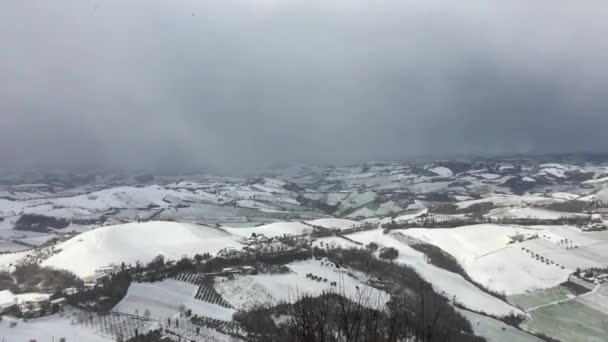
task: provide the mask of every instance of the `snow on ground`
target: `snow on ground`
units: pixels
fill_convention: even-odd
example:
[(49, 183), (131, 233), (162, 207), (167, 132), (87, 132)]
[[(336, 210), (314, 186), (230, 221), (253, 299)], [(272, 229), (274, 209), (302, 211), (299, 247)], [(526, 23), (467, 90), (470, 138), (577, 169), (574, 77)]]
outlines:
[(466, 260), (471, 257), (476, 258), (507, 246), (511, 240), (510, 237), (520, 234), (523, 235), (534, 235), (537, 231), (521, 228), (515, 228), (490, 224), (479, 224), (481, 225), (465, 226), (445, 229), (445, 228), (432, 229), (420, 228), (408, 229), (403, 232), (404, 235), (410, 236), (427, 243), (435, 245), (452, 255), (459, 260)]
[(356, 248), (364, 248), (364, 246), (356, 243), (340, 236), (330, 236), (328, 237), (324, 237), (315, 239), (312, 243), (313, 247), (328, 248), (341, 248), (345, 249)]
[(33, 248), (22, 244), (16, 243), (12, 241), (8, 241), (1, 239), (0, 240), (0, 252), (16, 252), (28, 250)]
[(57, 237), (57, 235), (53, 234), (47, 234), (45, 235), (35, 236), (24, 238), (17, 240), (19, 241), (26, 244), (34, 246), (40, 246), (52, 239)]
[(357, 221), (344, 219), (334, 218), (321, 218), (323, 219), (318, 219), (305, 222), (310, 225), (324, 227), (322, 228), (341, 230), (352, 228), (361, 224)]
[(546, 261), (537, 260), (530, 254), (523, 251), (515, 246), (511, 246), (480, 258), (464, 267), (466, 272), (473, 279), (484, 286), (492, 290), (504, 293), (508, 295), (523, 293), (539, 289), (549, 288), (558, 285), (567, 280), (569, 275), (574, 270), (567, 268), (563, 269), (559, 266)]
[(401, 215), (394, 218), (389, 217), (381, 218), (373, 218), (367, 219), (362, 222), (364, 222), (372, 224), (384, 224), (389, 223), (393, 221), (400, 223), (409, 221), (417, 219), (419, 217), (424, 214), (428, 213), (428, 209), (422, 209), (416, 212), (417, 213), (411, 214)]
[(11, 291), (7, 290), (2, 290), (4, 291), (0, 291), (0, 311), (3, 311), (3, 309), (8, 308), (16, 304), (16, 299), (14, 295)]
[(544, 164), (540, 165), (541, 169), (540, 174), (544, 174), (552, 176), (557, 178), (561, 178), (565, 177), (565, 172), (572, 170), (577, 168), (571, 165), (566, 165), (554, 163), (546, 163), (548, 164)]
[(12, 271), (12, 267), (26, 256), (29, 253), (26, 251), (21, 251), (23, 252), (8, 253), (0, 254), (0, 271)]
[(589, 215), (555, 211), (546, 209), (539, 208), (521, 207), (516, 208), (498, 208), (492, 210), (487, 214), (485, 216), (497, 219), (502, 219), (506, 218), (513, 219), (538, 219), (555, 220), (560, 219), (566, 217), (584, 217)]
[(157, 185), (142, 187), (135, 187), (129, 186), (106, 189), (87, 194), (70, 197), (58, 198), (53, 201), (55, 206), (71, 208), (81, 208), (96, 211), (104, 211), (113, 208), (144, 208), (152, 204), (165, 207), (169, 204), (162, 200), (169, 196), (176, 198), (185, 198), (194, 197), (192, 193), (166, 189)]
[(39, 302), (46, 301), (50, 300), (51, 296), (50, 294), (34, 293), (36, 292), (18, 294), (14, 294), (9, 290), (0, 291), (0, 310), (11, 307), (11, 306), (16, 304), (18, 305), (29, 302)]
[(435, 167), (428, 170), (440, 176), (445, 177), (449, 177), (453, 176), (453, 173), (449, 168), (440, 166), (439, 167)]
[(361, 207), (369, 203), (374, 201), (377, 197), (376, 193), (371, 191), (365, 192), (360, 193), (356, 191), (350, 193), (347, 197), (343, 199), (339, 206), (338, 210), (336, 212), (337, 215), (341, 215), (345, 212), (351, 209)]
[(225, 248), (230, 247), (239, 248), (240, 244), (235, 241), (234, 237), (224, 231), (214, 228), (189, 224), (170, 222), (145, 222), (103, 227), (86, 232), (57, 245), (55, 249), (62, 250), (44, 261), (42, 265), (70, 271), (81, 277), (93, 275), (96, 269), (113, 264), (118, 266), (123, 262), (127, 264), (133, 264), (138, 261), (149, 262), (158, 255), (162, 255), (168, 259), (178, 259), (186, 255), (201, 254), (207, 252), (213, 255)]
[(425, 255), (413, 249), (407, 245), (407, 236), (402, 235), (409, 230), (398, 230), (394, 231), (389, 234), (384, 234), (381, 229), (367, 231), (350, 234), (347, 236), (356, 241), (366, 244), (374, 242), (381, 246), (388, 247), (394, 247), (400, 252), (396, 262), (412, 268), (424, 279), (430, 283), (438, 293), (443, 294), (447, 299), (452, 300), (472, 310), (496, 316), (505, 316), (512, 313), (519, 314), (523, 314), (523, 312), (497, 298), (485, 293), (458, 274), (444, 270), (429, 263)]
[(604, 203), (608, 203), (608, 188), (604, 187), (596, 192), (580, 198), (577, 200), (584, 201), (592, 201), (596, 200), (604, 202)]
[(521, 246), (536, 254), (538, 254), (568, 269), (573, 270), (579, 268), (583, 269), (597, 267), (602, 268), (608, 266), (608, 231), (590, 232), (582, 232), (573, 227), (565, 226), (535, 226), (534, 228), (539, 230), (539, 238), (522, 242)]
[(307, 234), (313, 231), (313, 227), (310, 226), (301, 222), (278, 222), (277, 223), (273, 223), (255, 227), (241, 228), (233, 228), (227, 227), (223, 229), (237, 236), (246, 237), (250, 237), (254, 233), (257, 235), (263, 235), (270, 238), (273, 237), (277, 237), (285, 235), (298, 235)]
[(487, 173), (479, 173), (481, 174), (476, 174), (480, 177), (486, 180), (495, 180), (501, 178), (502, 176), (497, 174)]
[(510, 244), (511, 237), (517, 235), (532, 237), (540, 231), (534, 229), (516, 228), (488, 224), (484, 225), (465, 226), (451, 229), (411, 229), (404, 231), (404, 234), (424, 242), (437, 246), (454, 257), (472, 279), (495, 291), (502, 292), (508, 295), (539, 289), (553, 287), (566, 280), (571, 272), (571, 269), (564, 269), (554, 264), (548, 264), (535, 259), (530, 253), (526, 253), (519, 244)]
[(552, 199), (542, 196), (536, 196), (528, 195), (524, 196), (510, 195), (496, 195), (494, 196), (487, 197), (480, 199), (472, 200), (460, 202), (455, 204), (461, 209), (463, 209), (475, 204), (487, 202), (492, 202), (495, 206), (499, 207), (512, 206), (518, 205), (523, 207), (529, 204), (541, 202), (547, 202), (556, 201), (556, 199)]
[[(333, 291), (342, 294), (351, 299), (356, 300), (360, 297), (366, 300), (366, 304), (371, 307), (378, 308), (382, 307), (391, 298), (388, 294), (380, 290), (365, 285), (366, 280), (364, 276), (357, 275), (358, 279), (346, 273), (356, 273), (344, 268), (337, 269), (334, 264), (327, 261), (321, 261), (311, 260), (294, 262), (286, 265), (294, 273), (284, 274), (268, 274), (237, 276), (230, 280), (225, 278), (216, 280), (215, 287), (222, 297), (239, 309), (249, 309), (261, 304), (276, 304), (282, 302), (294, 302), (304, 295), (318, 296), (327, 291)], [(309, 273), (328, 280), (319, 281), (306, 277)], [(330, 282), (337, 282), (337, 286), (331, 287)]]
[(394, 201), (388, 201), (383, 203), (382, 203), (376, 211), (376, 215), (380, 216), (384, 216), (389, 215), (395, 213), (399, 213), (401, 212), (405, 209), (401, 207)]
[(517, 329), (503, 322), (496, 319), (478, 314), (470, 311), (459, 309), (457, 307), (457, 311), (470, 321), (473, 331), (476, 335), (484, 337), (489, 342), (501, 342), (505, 341), (514, 342), (543, 342), (543, 340), (525, 332)]
[(582, 184), (597, 184), (604, 183), (608, 182), (608, 177), (603, 177), (601, 178), (600, 178), (589, 180), (582, 182)]
[(346, 216), (348, 218), (356, 219), (363, 218), (367, 218), (374, 217), (378, 216), (377, 212), (374, 210), (364, 207), (365, 208), (361, 208)]
[(434, 182), (428, 181), (430, 182), (421, 182), (409, 185), (406, 188), (408, 191), (416, 193), (441, 192), (445, 191), (452, 182), (451, 181), (439, 182)]
[(130, 286), (126, 296), (113, 310), (119, 312), (129, 314), (135, 314), (137, 310), (139, 315), (143, 315), (145, 310), (149, 310), (152, 318), (161, 320), (178, 315), (180, 305), (184, 304), (187, 309), (191, 309), (193, 314), (212, 318), (225, 321), (231, 321), (234, 310), (199, 300), (194, 298), (198, 289), (197, 285), (170, 279), (168, 279), (160, 282), (148, 283), (134, 283)]
[[(4, 316), (0, 323), (0, 338), (5, 342), (44, 341), (58, 341), (61, 337), (65, 338), (67, 342), (77, 341), (96, 342), (107, 342), (114, 341), (114, 339), (100, 336), (96, 334), (93, 330), (82, 325), (78, 325), (72, 324), (72, 319), (68, 317), (64, 317), (57, 315), (53, 315), (26, 321), (20, 320)], [(10, 327), (11, 322), (18, 322), (14, 327)]]
[(580, 196), (581, 195), (571, 193), (563, 192), (556, 192), (552, 193), (549, 193), (545, 195), (552, 198), (567, 200), (574, 200), (579, 198)]
[(219, 294), (234, 307), (240, 310), (249, 310), (259, 306), (264, 306), (278, 303), (269, 290), (262, 285), (257, 280), (257, 276), (247, 276), (237, 275), (231, 279), (216, 277), (214, 287)]

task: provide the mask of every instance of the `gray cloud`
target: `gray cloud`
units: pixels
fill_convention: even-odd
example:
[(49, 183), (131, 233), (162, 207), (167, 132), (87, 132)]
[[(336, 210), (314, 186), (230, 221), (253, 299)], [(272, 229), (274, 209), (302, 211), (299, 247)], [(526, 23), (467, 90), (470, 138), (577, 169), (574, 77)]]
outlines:
[(182, 1), (158, 0), (9, 0), (0, 2), (0, 157), (2, 168), (17, 169), (116, 167), (129, 168), (205, 167), (236, 170), (276, 162), (343, 162), (405, 158), (414, 156), (519, 152), (529, 153), (587, 151), (604, 152), (608, 147), (608, 102), (605, 94), (608, 84), (608, 24), (604, 18), (608, 5), (602, 2), (542, 1), (505, 1), (498, 5), (467, 1), (272, 0)]

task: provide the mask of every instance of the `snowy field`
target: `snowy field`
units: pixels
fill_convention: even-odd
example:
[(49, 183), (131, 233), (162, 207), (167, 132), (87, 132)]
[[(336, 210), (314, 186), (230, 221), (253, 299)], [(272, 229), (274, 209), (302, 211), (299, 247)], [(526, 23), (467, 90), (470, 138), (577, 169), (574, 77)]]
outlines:
[[(293, 273), (287, 274), (271, 275), (267, 274), (238, 276), (231, 280), (226, 278), (216, 280), (215, 288), (226, 300), (239, 309), (251, 309), (257, 305), (268, 304), (277, 304), (283, 302), (288, 302), (292, 303), (298, 300), (301, 296), (308, 295), (318, 296), (327, 291), (340, 293), (354, 300), (364, 299), (368, 306), (376, 308), (384, 307), (390, 296), (384, 292), (366, 285), (364, 276), (360, 275), (355, 278), (347, 273), (352, 272), (344, 268), (337, 269), (333, 264), (325, 261), (309, 260), (286, 264)], [(319, 281), (306, 277), (308, 273), (326, 280)], [(331, 282), (336, 282), (338, 286), (331, 286)]]
[(526, 195), (522, 196), (514, 195), (493, 195), (495, 196), (490, 196), (480, 199), (466, 201), (460, 202), (456, 204), (460, 209), (466, 208), (472, 205), (486, 202), (490, 202), (499, 207), (503, 207), (518, 206), (523, 207), (531, 204), (544, 203), (542, 202), (550, 203), (558, 201), (562, 201), (557, 199), (548, 198), (544, 196), (536, 195)]
[(198, 286), (188, 283), (169, 279), (161, 282), (149, 283), (133, 283), (130, 287), (126, 296), (113, 310), (114, 311), (129, 314), (136, 314), (143, 315), (148, 309), (152, 318), (162, 320), (179, 315), (179, 309), (180, 305), (184, 305), (187, 309), (191, 309), (193, 314), (225, 321), (231, 321), (234, 310), (199, 300), (194, 298), (198, 288)]
[(307, 234), (313, 231), (313, 227), (300, 222), (279, 222), (255, 227), (232, 228), (228, 227), (222, 228), (225, 230), (237, 236), (245, 237), (249, 237), (253, 234), (259, 235), (263, 235), (269, 238), (287, 235), (298, 235)]
[(356, 243), (340, 236), (331, 236), (327, 237), (324, 237), (316, 239), (312, 242), (313, 247), (317, 247), (326, 249), (337, 248), (347, 249), (354, 248), (365, 248), (365, 246)]
[(310, 225), (323, 227), (324, 228), (335, 230), (342, 230), (352, 228), (356, 226), (360, 225), (360, 222), (352, 220), (332, 218), (325, 218), (321, 219), (318, 219), (305, 222)]
[(399, 252), (399, 256), (395, 261), (413, 269), (423, 278), (431, 284), (437, 292), (469, 309), (479, 312), (485, 312), (496, 317), (506, 316), (512, 314), (523, 314), (522, 311), (497, 298), (482, 291), (478, 288), (456, 273), (450, 272), (430, 264), (424, 254), (413, 249), (407, 245), (407, 238), (404, 234), (410, 230), (399, 230), (393, 231), (389, 234), (383, 234), (381, 229), (355, 233), (347, 236), (356, 241), (366, 244), (374, 242), (383, 247), (395, 247)]
[(523, 207), (517, 208), (501, 208), (493, 209), (484, 216), (494, 219), (532, 219), (555, 220), (565, 218), (588, 217), (588, 215), (584, 214), (561, 212), (539, 208)]
[(11, 271), (14, 269), (14, 265), (24, 258), (28, 253), (27, 251), (22, 251), (24, 252), (6, 253), (0, 254), (0, 271)]
[(457, 309), (457, 311), (470, 321), (474, 333), (479, 336), (486, 338), (488, 342), (543, 342), (543, 340), (523, 331), (522, 331), (493, 318), (481, 315), (467, 310)]
[(207, 252), (213, 255), (225, 248), (232, 247), (236, 248), (240, 247), (232, 235), (219, 229), (188, 224), (168, 222), (147, 222), (103, 227), (86, 232), (60, 244), (56, 248), (62, 251), (43, 261), (43, 265), (68, 270), (81, 277), (93, 275), (96, 269), (113, 264), (119, 265), (123, 262), (134, 265), (137, 261), (148, 262), (159, 255), (163, 255), (166, 259), (179, 259), (185, 255), (193, 256), (194, 254)]
[[(40, 342), (49, 341), (59, 341), (63, 336), (67, 342), (108, 342), (115, 341), (115, 339), (98, 335), (94, 330), (78, 324), (73, 324), (74, 317), (62, 317), (58, 315), (54, 315), (30, 320), (26, 322), (5, 316), (0, 322), (0, 337), (3, 342), (25, 342), (35, 340)], [(17, 322), (17, 325), (10, 327), (11, 322)]]
[(538, 289), (553, 287), (565, 281), (573, 270), (538, 260), (529, 253), (525, 252), (518, 243), (510, 244), (511, 238), (518, 235), (528, 237), (543, 233), (539, 229), (515, 228), (509, 226), (487, 225), (476, 225), (474, 226), (465, 226), (452, 229), (407, 229), (404, 234), (438, 247), (445, 251), (454, 257), (472, 279), (490, 289), (510, 295)]

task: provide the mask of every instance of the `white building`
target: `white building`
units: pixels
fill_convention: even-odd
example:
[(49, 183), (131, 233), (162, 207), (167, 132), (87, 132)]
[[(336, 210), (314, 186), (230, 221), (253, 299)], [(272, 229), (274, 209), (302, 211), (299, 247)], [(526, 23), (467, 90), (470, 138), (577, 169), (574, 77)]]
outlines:
[(6, 313), (15, 307), (16, 307), (17, 303), (16, 297), (8, 290), (3, 290), (5, 291), (0, 291), (0, 314)]

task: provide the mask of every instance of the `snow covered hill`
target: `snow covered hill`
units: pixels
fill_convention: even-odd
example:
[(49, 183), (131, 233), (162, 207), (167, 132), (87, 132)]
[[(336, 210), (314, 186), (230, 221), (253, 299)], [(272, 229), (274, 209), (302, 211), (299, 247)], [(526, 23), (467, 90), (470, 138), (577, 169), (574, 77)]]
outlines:
[(237, 248), (241, 246), (232, 235), (222, 230), (214, 228), (189, 224), (168, 222), (148, 222), (144, 223), (133, 223), (122, 225), (101, 227), (81, 234), (56, 246), (58, 253), (45, 260), (42, 265), (60, 269), (66, 269), (81, 277), (92, 276), (98, 268), (111, 265), (134, 264), (139, 261), (145, 263), (149, 262), (157, 256), (162, 255), (166, 258), (175, 260), (185, 256), (191, 256), (204, 253), (217, 254), (220, 250), (228, 248)]
[[(383, 248), (393, 247), (399, 254), (393, 262), (413, 270), (414, 278), (428, 282), (436, 293), (478, 325), (473, 330), (499, 340), (500, 333), (536, 342), (535, 338), (500, 321), (525, 317), (535, 319), (531, 310), (573, 299), (577, 296), (563, 289), (576, 273), (579, 280), (592, 270), (586, 285), (590, 291), (603, 280), (601, 272), (608, 264), (608, 211), (607, 179), (608, 162), (576, 162), (512, 159), (506, 160), (467, 162), (441, 161), (417, 165), (372, 163), (348, 166), (297, 166), (265, 172), (250, 178), (220, 177), (206, 175), (133, 177), (125, 175), (82, 177), (75, 181), (29, 177), (24, 185), (12, 178), (0, 186), (0, 283), (5, 289), (19, 282), (15, 273), (22, 265), (38, 265), (56, 270), (66, 270), (85, 280), (92, 280), (101, 268), (139, 263), (145, 265), (160, 255), (170, 261), (201, 254), (223, 257), (199, 263), (183, 277), (196, 280), (193, 284), (171, 279), (171, 273), (140, 276), (113, 309), (122, 320), (139, 319), (128, 316), (149, 310), (153, 321), (179, 317), (179, 304), (185, 304), (211, 330), (238, 325), (231, 316), (238, 310), (248, 310), (263, 305), (295, 302), (300, 295), (318, 296), (338, 288), (352, 300), (362, 289), (387, 302), (392, 284), (369, 278), (359, 270), (311, 257), (334, 248), (365, 250), (368, 258), (379, 258)], [(199, 292), (219, 300), (227, 306), (200, 301)], [(533, 307), (521, 306), (521, 297), (533, 297)], [(42, 321), (33, 331), (49, 331), (46, 322)], [(564, 299), (552, 300), (555, 294), (568, 293)], [(193, 326), (184, 326), (183, 330), (194, 336)], [(69, 337), (82, 330), (71, 327)], [(592, 291), (588, 298), (603, 298)], [(589, 299), (576, 302), (589, 306)], [(63, 330), (66, 320), (57, 320)], [(27, 336), (22, 328), (17, 336)], [(335, 251), (344, 255), (354, 251)]]

